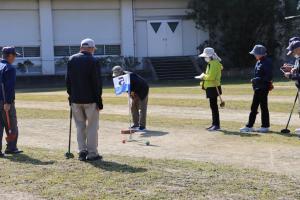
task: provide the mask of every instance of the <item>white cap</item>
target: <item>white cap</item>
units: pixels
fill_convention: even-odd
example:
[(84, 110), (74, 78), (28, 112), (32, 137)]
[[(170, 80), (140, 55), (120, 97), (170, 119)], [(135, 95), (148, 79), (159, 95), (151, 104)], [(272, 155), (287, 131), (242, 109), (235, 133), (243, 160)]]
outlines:
[(199, 55), (199, 57), (203, 57), (204, 58), (208, 57), (209, 58), (214, 56), (215, 54), (215, 50), (213, 48), (209, 47), (207, 48), (205, 48), (202, 54)]
[(81, 41), (81, 47), (90, 48), (96, 48), (95, 41), (89, 38), (87, 38)]

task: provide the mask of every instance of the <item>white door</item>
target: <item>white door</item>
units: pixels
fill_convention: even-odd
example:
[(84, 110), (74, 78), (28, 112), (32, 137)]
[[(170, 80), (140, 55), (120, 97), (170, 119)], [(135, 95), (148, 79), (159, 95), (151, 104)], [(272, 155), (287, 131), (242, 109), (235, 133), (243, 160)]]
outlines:
[(167, 21), (165, 22), (166, 30), (166, 56), (180, 56), (183, 54), (182, 31), (182, 26), (181, 21), (177, 21), (179, 20), (175, 21)]
[(148, 32), (148, 53), (150, 57), (171, 56), (178, 56), (182, 55), (183, 51), (182, 38), (182, 24), (180, 20), (155, 20), (153, 21), (149, 21), (147, 22)]

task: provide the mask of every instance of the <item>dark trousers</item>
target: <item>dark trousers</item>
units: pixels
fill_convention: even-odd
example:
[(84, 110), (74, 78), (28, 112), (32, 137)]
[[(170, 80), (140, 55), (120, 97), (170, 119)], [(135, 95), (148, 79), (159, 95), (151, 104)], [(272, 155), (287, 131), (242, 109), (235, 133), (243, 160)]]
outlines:
[[(10, 105), (12, 106), (11, 107), (9, 112), (9, 116), (11, 125), (11, 130), (13, 134), (16, 134), (16, 140), (12, 142), (8, 142), (7, 145), (6, 149), (9, 150), (15, 150), (17, 149), (18, 133), (18, 126), (16, 112), (15, 104), (14, 103)], [(3, 102), (0, 102), (0, 111), (1, 117), (0, 136), (0, 140), (1, 138), (0, 147), (0, 151), (2, 151), (3, 129), (5, 129), (6, 134), (9, 132), (6, 118), (6, 114), (3, 108)]]
[(211, 97), (210, 99), (209, 97), (210, 106), (212, 113), (212, 121), (213, 119), (212, 125), (215, 126), (220, 126), (219, 108), (218, 107), (218, 97)]
[(254, 94), (251, 109), (251, 111), (248, 122), (247, 127), (252, 128), (254, 125), (258, 112), (258, 108), (260, 105), (261, 111), (262, 127), (267, 128), (271, 127), (270, 126), (270, 121), (268, 105), (268, 97), (269, 91), (265, 90), (258, 90), (254, 92)]

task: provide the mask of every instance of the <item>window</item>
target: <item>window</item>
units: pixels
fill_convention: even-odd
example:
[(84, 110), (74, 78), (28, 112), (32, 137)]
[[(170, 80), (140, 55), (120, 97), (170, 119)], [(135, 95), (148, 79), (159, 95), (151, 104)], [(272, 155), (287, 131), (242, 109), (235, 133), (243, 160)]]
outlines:
[(105, 45), (105, 55), (119, 55), (121, 54), (121, 50), (120, 45)]
[[(120, 45), (96, 45), (97, 50), (95, 51), (95, 55), (99, 55), (97, 56), (104, 55), (120, 55), (121, 53), (121, 49)], [(55, 46), (54, 49), (54, 53), (55, 57), (66, 57), (70, 56), (79, 52), (80, 48), (80, 46)]]
[(104, 55), (105, 54), (104, 49), (104, 45), (96, 45), (97, 50), (95, 51), (95, 55)]

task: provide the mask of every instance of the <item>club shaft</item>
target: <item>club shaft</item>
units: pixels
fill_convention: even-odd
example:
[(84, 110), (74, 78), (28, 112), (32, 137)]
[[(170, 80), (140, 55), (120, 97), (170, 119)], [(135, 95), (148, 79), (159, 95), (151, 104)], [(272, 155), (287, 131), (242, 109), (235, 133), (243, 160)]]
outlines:
[(68, 149), (68, 153), (72, 152), (71, 151), (71, 141), (72, 127), (72, 108), (70, 108), (70, 117), (69, 132), (69, 138)]
[(299, 92), (297, 90), (297, 94), (295, 99), (294, 104), (291, 111), (288, 121), (286, 128), (287, 129), (288, 129), (291, 119), (295, 106), (299, 96)]

